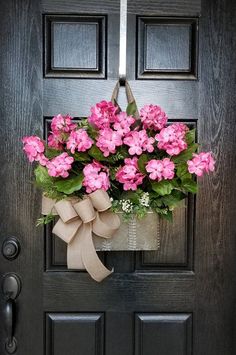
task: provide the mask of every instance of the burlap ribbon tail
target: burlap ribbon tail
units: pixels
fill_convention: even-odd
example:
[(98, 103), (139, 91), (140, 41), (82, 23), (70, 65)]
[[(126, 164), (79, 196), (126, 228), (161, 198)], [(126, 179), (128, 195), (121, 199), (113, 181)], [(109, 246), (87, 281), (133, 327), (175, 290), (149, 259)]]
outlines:
[(43, 196), (42, 201), (42, 214), (46, 215), (52, 213), (60, 217), (54, 226), (52, 232), (67, 243), (67, 263), (68, 269), (74, 269), (87, 270), (91, 277), (98, 282), (101, 281), (113, 272), (113, 270), (109, 270), (103, 265), (96, 252), (93, 241), (93, 233), (100, 237), (108, 239), (112, 237), (120, 225), (120, 219), (116, 214), (110, 211), (111, 203), (109, 196), (104, 190), (98, 190), (85, 196), (83, 200), (72, 198), (64, 199), (57, 202), (47, 197)]

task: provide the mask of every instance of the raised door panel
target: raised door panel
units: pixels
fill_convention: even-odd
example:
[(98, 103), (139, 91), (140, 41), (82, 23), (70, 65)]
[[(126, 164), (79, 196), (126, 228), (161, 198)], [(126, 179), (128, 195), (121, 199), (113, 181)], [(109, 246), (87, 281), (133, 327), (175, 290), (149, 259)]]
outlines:
[(46, 343), (47, 355), (103, 355), (104, 337), (104, 329), (103, 331), (104, 323), (103, 314), (97, 313), (48, 313), (46, 316)]
[(198, 23), (197, 19), (191, 18), (181, 18), (139, 17), (138, 21), (137, 36), (138, 40), (137, 53), (137, 79), (196, 79), (197, 71), (197, 61)]
[(191, 314), (136, 314), (135, 325), (135, 355), (191, 355), (192, 331), (192, 318)]
[(45, 78), (53, 78), (57, 77), (62, 78), (106, 78), (106, 16), (86, 16), (82, 15), (78, 16), (70, 15), (45, 15), (44, 22), (44, 48), (45, 56), (44, 60), (45, 74)]

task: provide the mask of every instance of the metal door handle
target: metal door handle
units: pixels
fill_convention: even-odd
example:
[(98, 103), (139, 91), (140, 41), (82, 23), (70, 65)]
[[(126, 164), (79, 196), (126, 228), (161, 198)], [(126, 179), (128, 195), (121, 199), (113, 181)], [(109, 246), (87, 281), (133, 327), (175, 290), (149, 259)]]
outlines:
[(6, 340), (6, 345), (11, 346), (13, 343), (13, 337), (14, 313), (14, 302), (12, 299), (8, 299), (6, 302), (5, 307), (4, 314), (5, 312), (5, 325), (7, 337)]
[(5, 297), (6, 301), (4, 308), (4, 318), (6, 334), (5, 348), (7, 353), (12, 354), (16, 352), (17, 346), (17, 342), (14, 336), (15, 311), (15, 300), (18, 296), (20, 292), (21, 288), (21, 283), (19, 277), (15, 274), (6, 274), (3, 279), (2, 284), (2, 290)]

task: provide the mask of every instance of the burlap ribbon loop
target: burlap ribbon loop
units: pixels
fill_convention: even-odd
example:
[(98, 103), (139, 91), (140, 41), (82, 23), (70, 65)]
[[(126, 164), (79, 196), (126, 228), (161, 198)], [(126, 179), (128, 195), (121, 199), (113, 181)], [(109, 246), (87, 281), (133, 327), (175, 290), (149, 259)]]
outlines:
[(59, 218), (54, 227), (52, 232), (68, 244), (67, 249), (67, 265), (69, 269), (86, 269), (93, 279), (99, 282), (112, 273), (113, 271), (108, 270), (103, 264), (97, 254), (93, 242), (93, 233), (102, 238), (111, 238), (120, 225), (120, 220), (118, 216), (112, 212), (107, 210), (111, 207), (111, 202), (107, 193), (103, 190), (98, 190), (86, 196), (83, 200), (75, 199), (65, 199), (57, 202), (44, 196), (42, 200), (42, 213), (46, 215), (50, 213), (58, 214)]
[[(137, 104), (136, 103), (133, 93), (129, 84), (127, 80), (125, 82), (125, 91), (128, 104), (133, 103)], [(113, 90), (112, 96), (111, 99), (112, 103), (118, 106), (119, 108), (118, 101), (118, 96), (120, 87), (120, 83), (118, 80)], [(134, 115), (135, 118), (138, 119), (140, 118), (139, 114), (138, 109), (137, 109)]]

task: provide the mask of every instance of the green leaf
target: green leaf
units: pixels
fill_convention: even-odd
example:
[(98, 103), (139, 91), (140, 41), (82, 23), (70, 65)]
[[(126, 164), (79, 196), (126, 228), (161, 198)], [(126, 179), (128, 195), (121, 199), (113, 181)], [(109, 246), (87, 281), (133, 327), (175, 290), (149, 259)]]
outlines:
[(168, 221), (171, 222), (173, 221), (173, 215), (172, 211), (168, 210), (165, 214), (161, 214), (161, 218), (162, 217)]
[(147, 154), (143, 154), (139, 157), (138, 162), (138, 167), (141, 173), (142, 172), (144, 174), (148, 173), (146, 171), (146, 167), (145, 169), (146, 164), (148, 161), (148, 156)]
[(151, 183), (152, 187), (153, 190), (157, 193), (162, 196), (170, 194), (174, 187), (171, 181), (165, 180), (163, 180), (159, 182), (153, 182)]
[(45, 189), (48, 187), (51, 187), (53, 184), (53, 178), (49, 176), (48, 172), (46, 168), (40, 165), (39, 165), (35, 168), (34, 172), (37, 186), (42, 188)]
[[(152, 199), (150, 203), (150, 205), (152, 209), (160, 208), (164, 205), (163, 204), (162, 198), (159, 197), (159, 198)], [(155, 194), (157, 197), (156, 193)]]
[(188, 145), (189, 145), (195, 142), (196, 134), (196, 130), (195, 128), (193, 129), (188, 131), (185, 135), (185, 140)]
[(93, 126), (88, 123), (86, 128), (87, 132), (90, 137), (90, 138), (94, 139), (98, 136), (98, 132)]
[(137, 107), (136, 102), (134, 101), (130, 103), (129, 103), (126, 109), (127, 116), (128, 115), (134, 116), (137, 110), (138, 110)]
[(180, 164), (177, 167), (176, 175), (182, 180), (180, 181), (187, 179), (191, 179), (191, 175), (188, 171), (188, 167), (186, 163), (185, 162)]
[(41, 189), (42, 189), (46, 196), (53, 199), (58, 199), (62, 198), (63, 194), (57, 191), (56, 187), (55, 186), (55, 178), (49, 176), (48, 172), (46, 168), (40, 165), (38, 165), (34, 171), (35, 177), (36, 186)]
[(54, 220), (56, 216), (51, 214), (51, 213), (47, 215), (37, 219), (36, 226), (37, 227), (41, 225), (45, 225), (50, 223)]
[(98, 161), (106, 161), (107, 159), (96, 145), (94, 145), (89, 149), (88, 153), (91, 157)]
[(197, 151), (198, 145), (199, 144), (194, 143), (189, 146), (188, 149), (184, 150), (182, 153), (177, 156), (174, 156), (172, 159), (174, 163), (178, 163), (185, 162), (190, 159), (192, 158), (192, 154)]
[(69, 195), (76, 191), (80, 190), (82, 187), (82, 182), (84, 177), (83, 174), (79, 174), (69, 178), (59, 180), (55, 182), (55, 186), (58, 191), (63, 193), (67, 195)]
[(47, 147), (45, 150), (45, 156), (49, 159), (51, 159), (61, 154), (62, 152), (63, 151), (52, 148)]
[(111, 179), (111, 180), (115, 180), (115, 177), (117, 172), (119, 168), (120, 167), (110, 167), (109, 170), (109, 175)]
[(177, 207), (175, 206), (178, 205), (179, 202), (185, 198), (186, 198), (186, 195), (182, 192), (177, 190), (173, 190), (169, 195), (162, 197), (162, 200), (165, 205), (171, 208)]
[(139, 195), (134, 191), (124, 191), (121, 195), (121, 199), (127, 200), (131, 200), (133, 203), (138, 204), (139, 202)]
[(89, 153), (83, 152), (75, 152), (75, 154), (73, 156), (75, 161), (84, 162), (89, 162), (91, 159), (88, 154)]
[(188, 192), (195, 193), (197, 193), (198, 185), (197, 187), (197, 182), (191, 179), (187, 179), (182, 181), (182, 189), (183, 189)]

